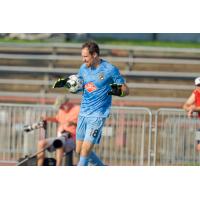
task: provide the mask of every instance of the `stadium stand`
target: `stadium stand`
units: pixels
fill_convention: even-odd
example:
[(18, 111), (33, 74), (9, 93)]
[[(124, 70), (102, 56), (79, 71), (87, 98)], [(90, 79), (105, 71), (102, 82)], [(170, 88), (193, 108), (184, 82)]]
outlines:
[[(158, 107), (180, 107), (181, 105), (188, 96), (193, 88), (193, 79), (199, 75), (200, 71), (199, 65), (200, 63), (200, 49), (194, 49), (171, 48), (151, 47), (136, 47), (126, 46), (104, 45), (100, 45), (102, 57), (110, 61), (119, 67), (122, 74), (126, 77), (128, 84), (131, 89), (131, 95), (122, 99), (114, 98), (114, 104), (119, 105), (139, 106)], [(0, 102), (9, 102), (42, 103), (51, 103), (58, 94), (63, 93), (63, 89), (51, 89), (53, 82), (59, 77), (76, 73), (81, 63), (80, 50), (81, 44), (75, 43), (36, 43), (30, 44), (0, 43)], [(80, 95), (76, 96), (70, 95), (76, 102), (80, 102)]]

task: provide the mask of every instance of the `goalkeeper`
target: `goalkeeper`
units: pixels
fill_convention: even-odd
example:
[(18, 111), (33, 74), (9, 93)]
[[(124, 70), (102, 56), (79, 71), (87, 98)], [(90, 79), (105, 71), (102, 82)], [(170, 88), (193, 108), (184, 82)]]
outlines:
[(105, 121), (109, 114), (112, 101), (112, 95), (115, 95), (121, 97), (128, 95), (129, 91), (124, 79), (120, 74), (119, 70), (114, 66), (108, 62), (100, 58), (100, 52), (99, 47), (94, 41), (89, 41), (82, 45), (82, 50), (81, 52), (83, 64), (80, 68), (78, 75), (79, 79), (83, 81), (83, 92), (80, 111), (78, 121), (76, 132), (76, 151), (80, 156), (78, 164), (80, 166), (87, 166), (89, 161), (95, 165), (101, 166), (104, 165), (97, 155), (92, 151), (95, 144), (99, 144), (101, 139), (102, 131)]

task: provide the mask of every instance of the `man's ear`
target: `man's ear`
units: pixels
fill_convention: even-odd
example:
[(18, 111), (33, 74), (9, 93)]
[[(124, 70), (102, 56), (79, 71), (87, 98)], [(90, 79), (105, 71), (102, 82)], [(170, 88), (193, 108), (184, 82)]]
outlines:
[(95, 52), (93, 55), (94, 59), (95, 58), (97, 57), (97, 53)]

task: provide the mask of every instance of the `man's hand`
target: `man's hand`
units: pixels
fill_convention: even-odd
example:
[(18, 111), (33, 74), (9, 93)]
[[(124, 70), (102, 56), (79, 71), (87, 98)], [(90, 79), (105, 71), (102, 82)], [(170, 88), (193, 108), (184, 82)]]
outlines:
[(193, 115), (194, 110), (195, 111), (196, 106), (194, 105), (190, 105), (188, 109), (188, 113), (187, 114), (190, 119)]
[(68, 88), (67, 80), (68, 82), (69, 78), (59, 78), (54, 84), (52, 88), (56, 88), (67, 87)]
[(46, 129), (47, 127), (47, 118), (43, 116), (42, 117), (41, 115), (40, 120), (43, 124), (43, 128)]
[(110, 85), (111, 87), (111, 89), (108, 93), (108, 95), (123, 96), (122, 90), (122, 86), (123, 85), (114, 83)]

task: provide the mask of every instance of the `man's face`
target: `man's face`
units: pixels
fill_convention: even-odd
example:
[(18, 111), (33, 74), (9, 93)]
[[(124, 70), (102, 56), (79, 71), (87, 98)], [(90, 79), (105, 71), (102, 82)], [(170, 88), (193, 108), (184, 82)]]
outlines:
[(200, 84), (198, 85), (196, 85), (196, 89), (200, 91)]
[(92, 55), (90, 54), (88, 48), (86, 47), (87, 48), (83, 48), (81, 53), (82, 57), (82, 61), (86, 64), (87, 67), (91, 67), (95, 62), (96, 56), (96, 54)]

